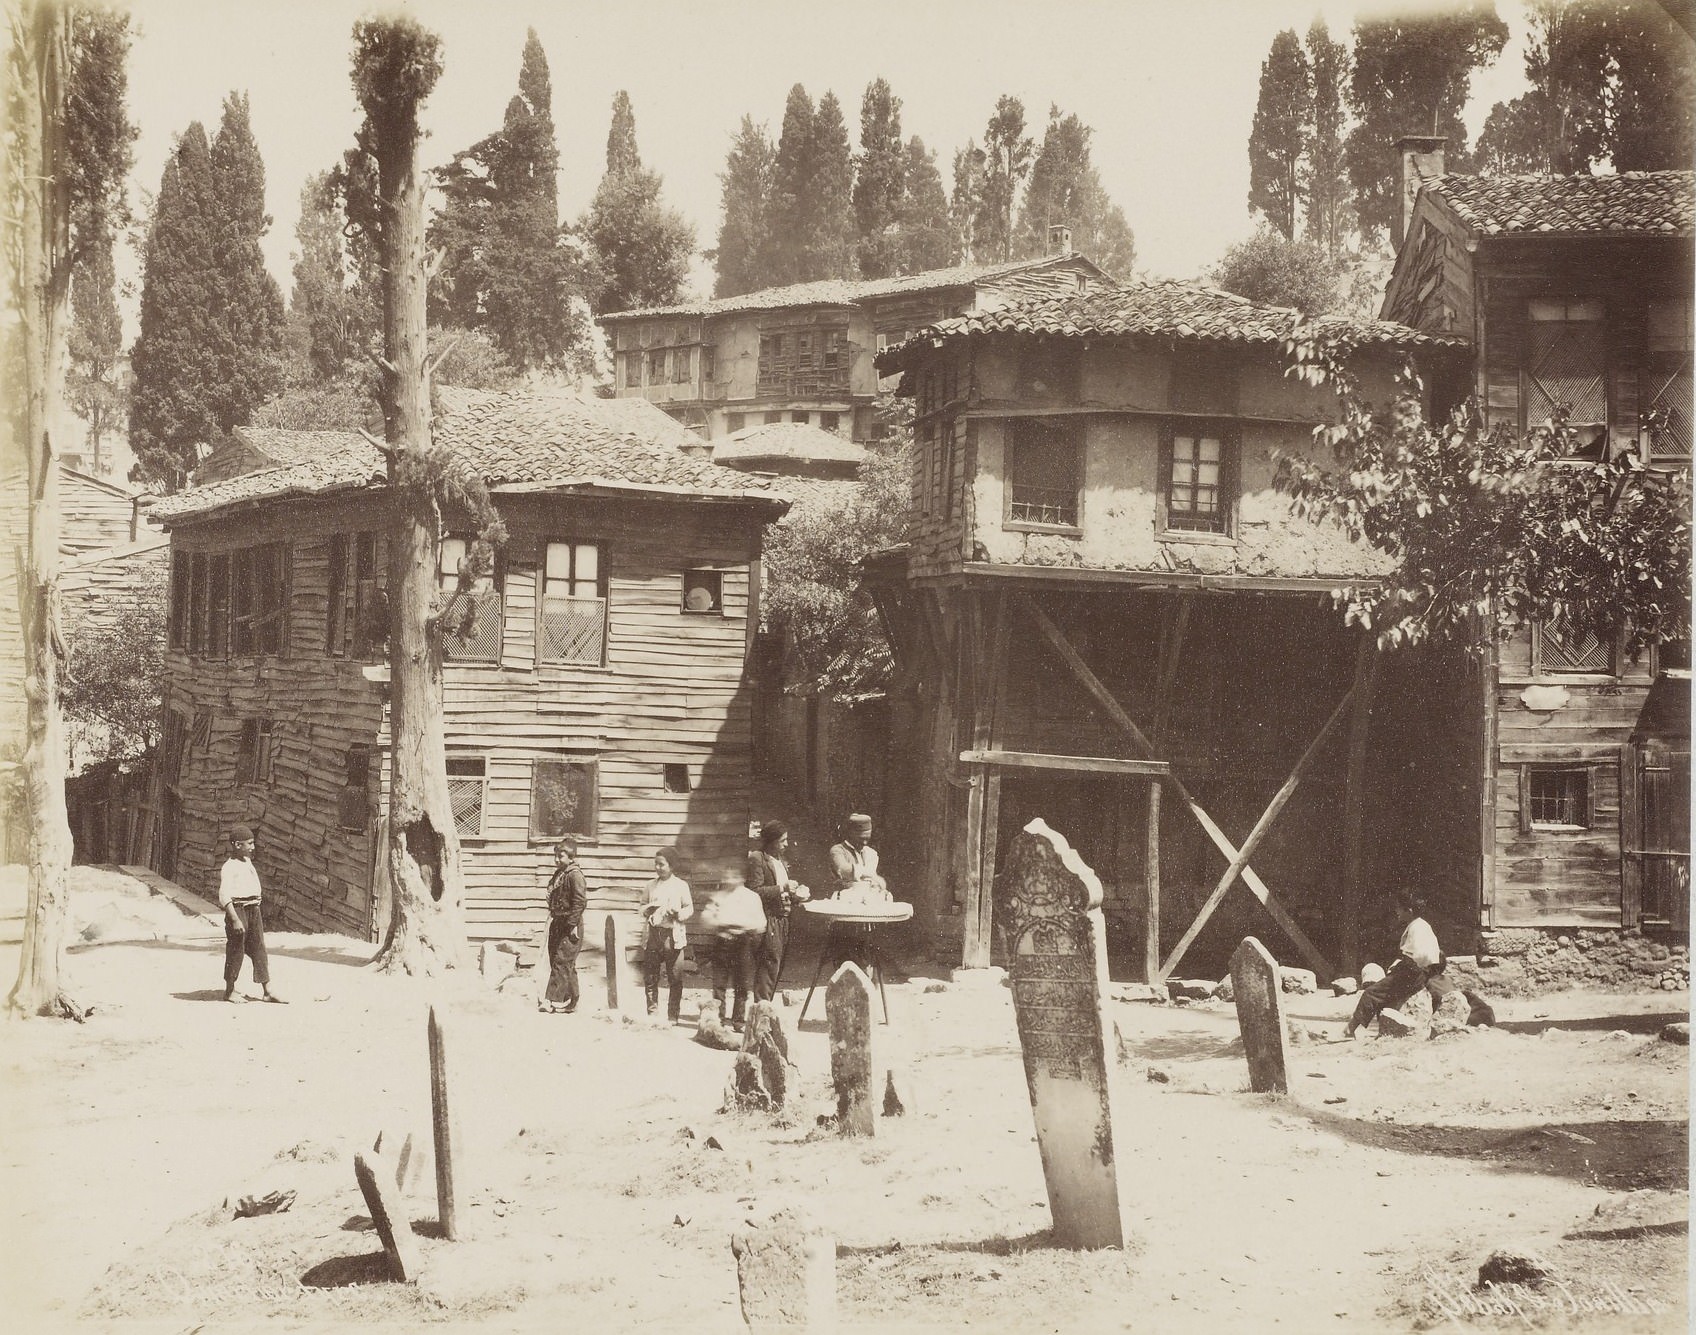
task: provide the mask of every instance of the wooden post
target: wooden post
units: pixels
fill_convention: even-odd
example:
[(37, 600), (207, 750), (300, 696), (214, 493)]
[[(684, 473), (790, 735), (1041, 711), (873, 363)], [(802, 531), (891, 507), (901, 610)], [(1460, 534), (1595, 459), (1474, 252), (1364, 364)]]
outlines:
[[(1001, 774), (994, 766), (976, 765), (968, 804), (966, 890), (962, 963), (967, 968), (988, 967), (992, 954), (993, 883), (995, 872)], [(973, 750), (982, 752), (994, 748), (996, 710), (1010, 629), (1005, 594), (997, 594), (990, 628), (973, 639)], [(981, 615), (973, 619), (981, 632), (983, 620)]]
[[(1115, 723), (1129, 735), (1134, 746), (1144, 758), (1155, 759), (1155, 752), (1151, 743), (1112, 694), (1093, 672), (1045, 612), (1026, 595), (1019, 595), (1023, 610), (1038, 627), (1079, 681)], [(1269, 889), (1254, 870), (1245, 864), (1238, 873), (1280, 927), (1298, 947), (1316, 972), (1324, 976), (1333, 976), (1330, 964), (1301, 929), (1272, 897)], [(1175, 774), (1167, 780), (1215, 845), (1228, 860), (1237, 858), (1238, 850)]]
[(606, 915), (604, 927), (604, 942), (606, 985), (606, 1007), (608, 1011), (617, 1011), (619, 1007), (618, 984), (618, 953), (616, 921), (613, 912)]
[(1145, 873), (1145, 928), (1144, 971), (1146, 983), (1159, 983), (1164, 976), (1160, 968), (1160, 900), (1159, 831), (1161, 800), (1160, 780), (1156, 777), (1148, 779), (1147, 820), (1144, 867)]
[(1351, 725), (1345, 785), (1344, 824), (1344, 858), (1339, 940), (1342, 965), (1346, 972), (1355, 973), (1361, 961), (1359, 910), (1364, 871), (1365, 786), (1370, 735), (1370, 719), (1376, 683), (1378, 657), (1374, 632), (1364, 630), (1357, 654), (1353, 692), (1354, 710)]
[(439, 1221), (444, 1237), (451, 1242), (460, 1237), (457, 1219), (455, 1174), (458, 1136), (450, 1101), (444, 1031), (436, 1007), (431, 1005), (428, 1019), (428, 1040), (431, 1074), (432, 1110)]
[(1629, 742), (1620, 745), (1618, 762), (1620, 790), (1619, 813), (1619, 832), (1621, 891), (1621, 927), (1629, 931), (1639, 927), (1642, 914), (1642, 874), (1644, 861), (1639, 852), (1650, 844), (1643, 836), (1644, 828), (1641, 805), (1637, 746)]

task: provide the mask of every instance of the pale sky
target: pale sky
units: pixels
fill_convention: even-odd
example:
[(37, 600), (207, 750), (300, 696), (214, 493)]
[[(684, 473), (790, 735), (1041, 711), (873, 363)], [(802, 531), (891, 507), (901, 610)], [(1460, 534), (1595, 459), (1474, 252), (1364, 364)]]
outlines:
[[(425, 164), (438, 165), (498, 127), (515, 86), (526, 27), (536, 27), (550, 63), (561, 163), (558, 195), (567, 220), (582, 212), (599, 181), (613, 93), (631, 93), (643, 161), (665, 175), (665, 200), (695, 222), (699, 246), (712, 246), (719, 222), (719, 171), (743, 113), (778, 131), (787, 90), (799, 80), (813, 96), (835, 91), (857, 145), (860, 94), (880, 74), (902, 101), (903, 130), (936, 151), (947, 186), (953, 150), (981, 132), (999, 94), (1018, 94), (1037, 137), (1052, 101), (1094, 127), (1093, 160), (1111, 197), (1123, 208), (1135, 233), (1139, 268), (1152, 277), (1197, 277), (1249, 231), (1246, 146), (1262, 62), (1275, 32), (1289, 26), (1304, 34), (1315, 12), (1324, 12), (1334, 38), (1345, 41), (1360, 4), (1297, 0), (1077, 0), (1041, 5), (1025, 0), (906, 0), (827, 5), (763, 0), (551, 0), (417, 0), (402, 7), (443, 37), (445, 71), (426, 107)], [(131, 0), (137, 28), (130, 69), (132, 113), (140, 128), (134, 193), (156, 192), (171, 142), (196, 118), (214, 133), (226, 93), (246, 90), (266, 171), (271, 229), (264, 242), (267, 262), (287, 294), (300, 187), (309, 174), (332, 165), (351, 142), (359, 117), (348, 80), (351, 27), (371, 6), (346, 0)], [(1476, 77), (1468, 120), (1475, 135), (1492, 102), (1523, 90), (1518, 4), (1503, 2), (1512, 37), (1496, 67)]]

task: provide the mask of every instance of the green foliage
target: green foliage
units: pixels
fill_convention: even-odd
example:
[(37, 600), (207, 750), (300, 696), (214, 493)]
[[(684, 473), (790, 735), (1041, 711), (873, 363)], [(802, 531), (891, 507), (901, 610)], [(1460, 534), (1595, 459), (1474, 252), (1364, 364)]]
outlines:
[(635, 135), (634, 113), (628, 95), (621, 90), (614, 99), (612, 128), (609, 134), (606, 172), (578, 229), (591, 248), (595, 311), (602, 313), (676, 303), (682, 293), (695, 243), (694, 227), (677, 211), (661, 205), (659, 197), (662, 185), (660, 174), (641, 166)]
[(1217, 287), (1255, 301), (1292, 308), (1310, 316), (1334, 312), (1339, 305), (1342, 266), (1331, 260), (1320, 246), (1310, 241), (1293, 241), (1263, 225), (1252, 238), (1230, 247), (1210, 278)]
[(121, 375), (122, 323), (116, 300), (112, 236), (91, 236), (73, 272), (71, 295), (72, 321), (68, 332), (65, 392), (67, 404), (88, 425), (87, 439), (95, 473), (101, 473), (104, 436), (122, 428), (128, 413), (128, 389)]
[(352, 365), (340, 375), (326, 379), (310, 379), (293, 384), (255, 410), (250, 424), (257, 427), (304, 431), (355, 431), (361, 428), (380, 435), (383, 425), (381, 409), (376, 394), (376, 373), (374, 364), (367, 369)]
[(208, 141), (198, 121), (187, 128), (167, 162), (144, 247), (138, 338), (132, 350), (131, 444), (139, 478), (169, 492), (183, 484), (196, 459), (195, 445), (215, 440), (218, 430), (213, 404), (219, 360), (217, 355), (220, 290), (213, 233), (218, 211)]
[(453, 330), (431, 329), (428, 337), (432, 349), (441, 348), (442, 352), (432, 376), (433, 384), (485, 390), (503, 390), (515, 388), (519, 380), (519, 373), (488, 334), (478, 330)]
[(1259, 211), (1287, 241), (1294, 239), (1303, 189), (1299, 167), (1309, 151), (1314, 107), (1314, 87), (1311, 67), (1295, 32), (1288, 28), (1275, 35), (1267, 59), (1262, 63), (1258, 99), (1248, 145), (1250, 167), (1249, 208)]
[(583, 284), (579, 265), (559, 227), (556, 183), (558, 160), (546, 58), (532, 30), (521, 61), (520, 91), (508, 102), (502, 128), (459, 153), (436, 174), (444, 203), (428, 230), (429, 242), (443, 257), (430, 291), (431, 320), (439, 324), (486, 330), (513, 364), (522, 368), (566, 366), (587, 331), (576, 301)]
[(142, 755), (156, 743), (162, 702), (169, 577), (163, 560), (141, 569), (132, 592), (119, 599), (110, 618), (78, 628), (70, 637), (68, 662), (62, 681), (61, 698), (73, 753), (87, 761), (128, 760)]
[(1017, 258), (1035, 258), (1048, 253), (1048, 225), (1063, 224), (1070, 226), (1073, 246), (1115, 277), (1129, 279), (1135, 260), (1134, 237), (1121, 209), (1110, 200), (1091, 161), (1089, 141), (1093, 131), (1074, 114), (1062, 117), (1058, 106), (1051, 106), (1048, 125), (1031, 167), (1015, 249)]
[(791, 672), (801, 685), (838, 693), (857, 693), (878, 688), (887, 678), (890, 666), (889, 648), (873, 603), (859, 583), (857, 565), (864, 556), (903, 541), (909, 504), (911, 450), (907, 444), (872, 451), (861, 471), (861, 485), (835, 502), (803, 502), (769, 531), (765, 551), (764, 615), (766, 628), (779, 633), (791, 657)]
[(1306, 51), (1313, 84), (1313, 115), (1306, 162), (1301, 179), (1307, 202), (1305, 236), (1321, 245), (1333, 261), (1341, 255), (1348, 226), (1348, 186), (1343, 145), (1343, 91), (1348, 69), (1347, 47), (1331, 38), (1323, 17), (1315, 17), (1306, 38)]
[(750, 116), (744, 115), (720, 176), (722, 216), (715, 249), (707, 256), (715, 263), (715, 297), (735, 296), (760, 288), (764, 283), (764, 261), (769, 249), (770, 203), (774, 176), (775, 150), (764, 127), (755, 124)]
[(1649, 0), (1539, 0), (1530, 6), (1525, 71), (1532, 88), (1526, 94), (1493, 107), (1478, 145), (1483, 165), (1493, 171), (1581, 173), (1609, 160), (1618, 171), (1687, 168), (1696, 152), (1696, 50), (1667, 14)]
[(1487, 427), (1475, 402), (1465, 405), (1442, 424), (1424, 417), (1419, 382), (1407, 373), (1394, 402), (1379, 412), (1366, 405), (1344, 363), (1346, 344), (1307, 334), (1290, 342), (1291, 373), (1310, 383), (1331, 385), (1337, 395), (1339, 417), (1314, 433), (1334, 454), (1329, 468), (1301, 456), (1280, 455), (1277, 482), (1301, 518), (1329, 520), (1393, 558), (1395, 570), (1378, 585), (1349, 587), (1336, 593), (1347, 622), (1374, 630), (1385, 648), (1435, 639), (1474, 643), (1483, 633), (1503, 636), (1532, 621), (1559, 621), (1637, 653), (1644, 645), (1690, 638), (1690, 472), (1650, 472), (1629, 454), (1590, 463), (1569, 457), (1575, 436), (1559, 418), (1520, 437), (1505, 426)]
[(1020, 186), (1032, 168), (1034, 142), (1025, 132), (1025, 112), (1021, 99), (1006, 94), (1000, 97), (986, 127), (983, 146), (982, 169), (974, 211), (972, 258), (984, 263), (1004, 262), (1012, 258), (1014, 238), (1014, 205)]
[(1467, 132), (1461, 116), (1467, 102), (1472, 72), (1493, 62), (1505, 44), (1508, 29), (1497, 14), (1494, 0), (1458, 0), (1445, 8), (1359, 19), (1356, 23), (1349, 100), (1358, 122), (1347, 138), (1345, 153), (1361, 232), (1369, 237), (1390, 225), (1397, 206), (1395, 140), (1409, 134), (1446, 135), (1449, 171), (1468, 170)]

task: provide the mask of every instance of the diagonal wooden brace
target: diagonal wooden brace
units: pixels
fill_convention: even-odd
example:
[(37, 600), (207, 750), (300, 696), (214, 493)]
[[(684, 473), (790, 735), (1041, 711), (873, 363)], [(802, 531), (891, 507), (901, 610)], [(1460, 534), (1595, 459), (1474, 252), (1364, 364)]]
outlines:
[[(1156, 759), (1154, 748), (1134, 721), (1044, 611), (1027, 594), (1016, 595), (1022, 611), (1036, 625), (1079, 681), (1115, 723), (1127, 733), (1135, 747), (1145, 759)], [(1245, 861), (1236, 872), (1321, 977), (1330, 977), (1333, 973), (1329, 962), (1295, 922), (1272, 897), (1269, 888)], [(1182, 800), (1229, 863), (1236, 863), (1240, 852), (1177, 777), (1171, 774), (1164, 780)]]

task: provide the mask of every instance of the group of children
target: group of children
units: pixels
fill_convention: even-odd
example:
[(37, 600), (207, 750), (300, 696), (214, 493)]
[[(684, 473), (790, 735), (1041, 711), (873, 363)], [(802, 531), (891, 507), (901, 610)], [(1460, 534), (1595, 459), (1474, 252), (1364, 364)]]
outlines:
[[(713, 995), (721, 1008), (730, 999), (729, 1023), (742, 1024), (748, 1000), (769, 1000), (775, 995), (787, 951), (791, 912), (812, 896), (810, 888), (791, 877), (788, 865), (790, 837), (786, 823), (772, 819), (760, 825), (759, 849), (749, 854), (746, 865), (724, 868), (716, 892), (701, 909), (700, 922), (713, 936), (711, 951)], [(684, 863), (676, 847), (664, 847), (654, 855), (654, 878), (644, 890), (640, 911), (644, 927), (644, 988), (648, 1014), (657, 1012), (662, 973), (666, 985), (668, 1019), (679, 1020), (682, 995), (681, 960), (689, 941), (685, 925), (696, 913), (690, 886), (680, 875)], [(587, 893), (577, 861), (575, 840), (566, 840), (556, 849), (556, 869), (549, 884), (549, 984), (539, 1007), (545, 1011), (570, 1012), (578, 999), (576, 960)], [(877, 870), (877, 852), (870, 847), (871, 819), (856, 813), (845, 822), (843, 840), (829, 851), (837, 894), (889, 898), (887, 887)]]

